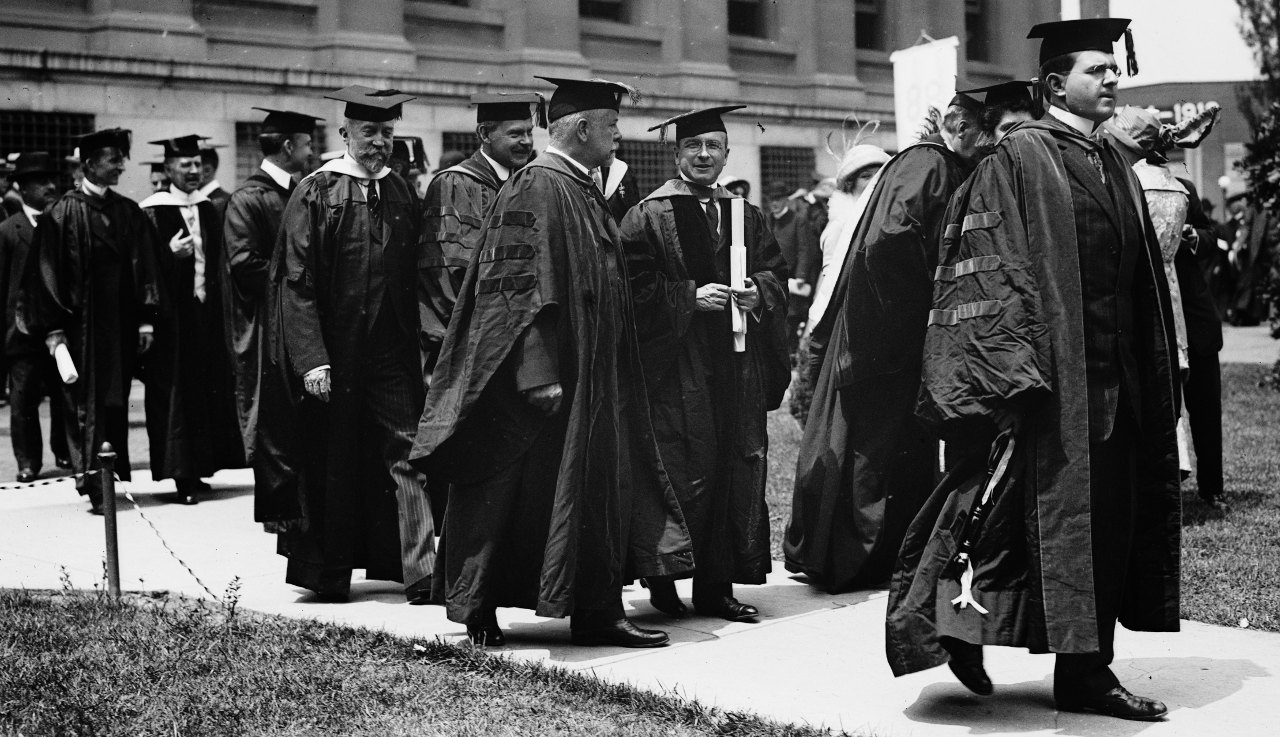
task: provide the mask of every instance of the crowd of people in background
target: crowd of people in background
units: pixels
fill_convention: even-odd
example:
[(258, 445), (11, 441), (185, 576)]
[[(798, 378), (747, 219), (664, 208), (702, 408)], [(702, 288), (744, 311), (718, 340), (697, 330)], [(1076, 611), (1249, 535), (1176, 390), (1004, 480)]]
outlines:
[[(0, 227), (0, 303), (5, 306), (5, 363), (18, 482), (42, 473), (41, 401), (50, 397), (50, 448), (98, 514), (104, 489), (96, 450), (110, 441), (129, 479), (128, 406), (134, 378), (143, 382), (151, 477), (175, 480), (174, 503), (197, 504), (218, 469), (253, 468), (256, 516), (288, 559), (287, 581), (330, 603), (349, 600), (353, 572), (402, 583), (409, 604), (441, 604), (477, 644), (502, 646), (501, 606), (568, 618), (575, 644), (661, 647), (668, 635), (633, 625), (622, 607), (622, 586), (638, 578), (661, 614), (753, 621), (762, 614), (734, 586), (762, 584), (770, 571), (767, 415), (787, 397), (804, 430), (784, 546), (785, 567), (829, 593), (890, 583), (887, 656), (896, 675), (944, 664), (975, 694), (992, 693), (981, 648), (1002, 644), (1057, 654), (1053, 691), (1058, 707), (1138, 720), (1160, 719), (1164, 705), (1128, 692), (1110, 671), (1114, 628), (1177, 629), (1179, 489), (1194, 445), (1199, 495), (1211, 505), (1222, 496), (1220, 326), (1266, 323), (1280, 219), (1235, 197), (1222, 223), (1166, 155), (1210, 135), (1217, 110), (1173, 129), (1142, 109), (1117, 108), (1115, 42), (1128, 32), (1123, 18), (1044, 23), (1030, 30), (1042, 44), (1037, 79), (977, 87), (958, 82), (954, 99), (925, 122), (919, 142), (893, 154), (871, 143), (876, 124), (842, 130), (834, 177), (762, 182), (762, 208), (746, 202), (752, 183), (728, 173), (730, 105), (689, 111), (650, 129), (670, 143), (676, 175), (652, 192), (640, 192), (620, 146), (619, 117), (636, 90), (617, 82), (544, 77), (556, 92), (475, 94), (477, 151), (445, 156), (431, 177), (421, 139), (395, 136), (408, 94), (353, 85), (325, 96), (342, 104), (343, 150), (319, 156), (312, 146), (318, 115), (262, 107), (259, 167), (230, 193), (217, 183), (218, 148), (193, 131), (152, 142), (151, 195), (137, 204), (114, 190), (136, 144), (127, 129), (100, 130), (77, 138), (74, 188), (57, 191), (66, 164), (40, 152), (18, 152), (0, 170), (7, 219)], [(675, 586), (692, 577), (692, 613)], [(550, 146), (534, 150), (536, 127), (546, 127)]]

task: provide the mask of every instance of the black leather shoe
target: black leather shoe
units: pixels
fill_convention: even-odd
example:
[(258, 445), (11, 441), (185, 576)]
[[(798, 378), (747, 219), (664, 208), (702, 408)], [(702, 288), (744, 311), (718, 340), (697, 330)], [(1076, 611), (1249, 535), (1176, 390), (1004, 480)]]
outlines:
[(665, 632), (638, 628), (628, 619), (624, 618), (608, 625), (586, 629), (576, 629), (572, 631), (572, 644), (583, 646), (610, 646), (634, 648), (648, 648), (664, 646), (669, 643), (669, 637)]
[(426, 605), (431, 603), (431, 578), (428, 576), (404, 591), (407, 602), (411, 605)]
[(468, 637), (475, 646), (500, 647), (506, 644), (505, 636), (497, 621), (495, 612), (489, 611), (479, 613), (471, 618), (466, 625)]
[(19, 483), (29, 483), (36, 480), (38, 473), (31, 469), (22, 469), (18, 471), (16, 478)]
[(986, 696), (991, 695), (994, 690), (993, 685), (983, 666), (983, 651), (982, 646), (945, 636), (940, 639), (940, 644), (947, 652), (950, 658), (947, 664), (949, 668), (961, 684), (977, 695)]
[(1059, 711), (1076, 712), (1088, 711), (1122, 719), (1142, 721), (1154, 721), (1162, 719), (1169, 711), (1161, 701), (1135, 695), (1119, 685), (1107, 691), (1090, 696), (1057, 696), (1055, 700)]
[(173, 503), (190, 506), (198, 504), (198, 500), (194, 493), (190, 491), (178, 491), (169, 499)]
[(723, 596), (711, 602), (694, 602), (694, 606), (698, 614), (705, 616), (719, 617), (729, 621), (753, 621), (760, 614), (756, 607), (742, 603), (732, 596)]
[(103, 516), (104, 513), (102, 503), (100, 502), (91, 502), (90, 514), (97, 516)]
[(340, 591), (315, 591), (313, 597), (314, 601), (325, 603), (347, 603), (349, 600), (349, 593)]
[(651, 582), (641, 579), (641, 584), (650, 590), (649, 600), (652, 606), (659, 611), (673, 618), (682, 618), (688, 616), (688, 609), (678, 596), (674, 582), (670, 581), (655, 581)]
[(55, 464), (57, 468), (65, 470), (71, 468), (71, 462), (68, 458), (58, 457), (55, 460)]

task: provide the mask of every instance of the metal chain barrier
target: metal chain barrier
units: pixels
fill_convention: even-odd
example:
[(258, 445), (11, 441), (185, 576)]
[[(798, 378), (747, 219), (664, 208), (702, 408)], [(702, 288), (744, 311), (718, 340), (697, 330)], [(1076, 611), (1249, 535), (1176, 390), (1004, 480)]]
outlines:
[(118, 474), (113, 473), (114, 479), (124, 496), (133, 506), (138, 515), (145, 521), (161, 544), (173, 559), (180, 564), (207, 595), (214, 601), (218, 601), (219, 597), (212, 592), (188, 564), (171, 548), (160, 531), (150, 518), (144, 513), (141, 507)]

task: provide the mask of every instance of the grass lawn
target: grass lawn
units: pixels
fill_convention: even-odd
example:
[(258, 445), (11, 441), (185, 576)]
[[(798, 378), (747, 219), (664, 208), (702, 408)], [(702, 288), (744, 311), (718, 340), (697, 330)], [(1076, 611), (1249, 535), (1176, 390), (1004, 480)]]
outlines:
[(392, 735), (619, 735), (623, 737), (705, 735), (827, 735), (831, 732), (782, 725), (672, 697), (656, 695), (556, 669), (490, 657), (469, 648), (435, 642), (419, 643), (365, 630), (235, 612), (226, 605), (177, 598), (128, 596), (117, 605), (99, 592), (35, 592), (0, 590), (0, 735)]
[[(1210, 509), (1197, 498), (1194, 476), (1183, 485), (1182, 617), (1212, 624), (1239, 626), (1244, 619), (1251, 628), (1280, 632), (1280, 501), (1280, 392), (1258, 386), (1267, 368), (1241, 364), (1223, 365), (1223, 412), (1226, 503), (1223, 510)], [(770, 446), (768, 488), (773, 556), (780, 561), (783, 536), (790, 511), (796, 456), (802, 432), (784, 406), (769, 417)]]

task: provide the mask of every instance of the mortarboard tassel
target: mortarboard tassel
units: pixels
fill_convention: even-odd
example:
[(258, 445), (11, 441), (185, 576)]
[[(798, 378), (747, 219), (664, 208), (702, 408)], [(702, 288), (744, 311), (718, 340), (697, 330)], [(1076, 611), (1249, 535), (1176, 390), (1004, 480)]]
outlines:
[(538, 100), (535, 106), (536, 125), (544, 129), (549, 127), (547, 112), (547, 105), (545, 97), (538, 93)]
[(1139, 69), (1136, 57), (1132, 29), (1126, 27), (1124, 32), (1127, 56), (1126, 58), (1128, 75), (1131, 77), (1135, 76), (1139, 73)]

